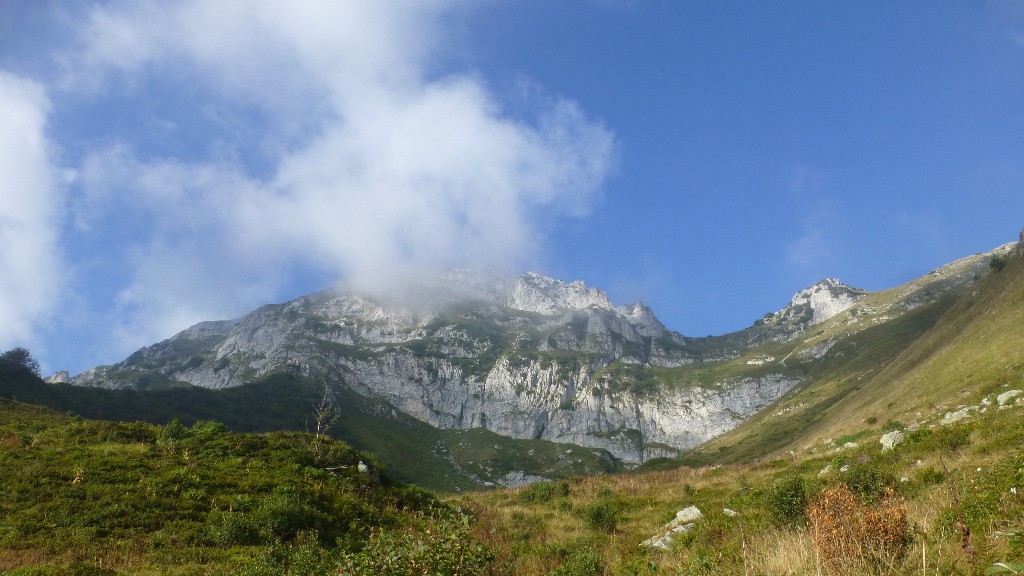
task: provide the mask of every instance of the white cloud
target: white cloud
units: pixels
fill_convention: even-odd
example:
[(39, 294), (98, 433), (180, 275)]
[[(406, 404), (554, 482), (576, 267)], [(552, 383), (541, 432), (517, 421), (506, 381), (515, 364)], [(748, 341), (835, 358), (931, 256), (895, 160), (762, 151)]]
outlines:
[(63, 276), (59, 245), (62, 195), (52, 163), (52, 152), (46, 136), (46, 125), (51, 103), (41, 85), (0, 70), (0, 350), (16, 345), (37, 345), (40, 326), (56, 309)]
[[(85, 234), (98, 222), (127, 212), (146, 223), (132, 242), (132, 279), (119, 298), (124, 340), (166, 335), (195, 321), (237, 312), (265, 301), (284, 283), (281, 276), (295, 266), (373, 287), (387, 281), (393, 272), (448, 266), (519, 268), (535, 257), (547, 225), (559, 217), (584, 215), (614, 163), (614, 136), (603, 125), (587, 117), (575, 102), (534, 90), (514, 117), (473, 71), (443, 72), (447, 15), (464, 8), (454, 1), (347, 2), (219, 1), (190, 0), (176, 3), (118, 3), (97, 7), (86, 20), (78, 59), (72, 61), (64, 88), (88, 87), (97, 99), (124, 88), (144, 99), (149, 80), (202, 85), (211, 108), (254, 107), (260, 112), (256, 122), (271, 151), (269, 164), (257, 170), (228, 156), (202, 159), (150, 158), (144, 137), (91, 155), (83, 161), (80, 180), (85, 192), (75, 224)], [(175, 118), (178, 131), (210, 129), (191, 125), (197, 118)]]

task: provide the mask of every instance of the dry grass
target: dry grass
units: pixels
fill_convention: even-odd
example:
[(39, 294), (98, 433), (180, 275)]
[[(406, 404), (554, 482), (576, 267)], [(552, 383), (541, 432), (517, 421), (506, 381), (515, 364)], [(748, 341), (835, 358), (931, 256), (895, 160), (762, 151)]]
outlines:
[(797, 530), (787, 531), (769, 531), (759, 533), (745, 539), (743, 545), (744, 575), (755, 576), (799, 576), (816, 575), (820, 573), (816, 561), (810, 533), (805, 527)]

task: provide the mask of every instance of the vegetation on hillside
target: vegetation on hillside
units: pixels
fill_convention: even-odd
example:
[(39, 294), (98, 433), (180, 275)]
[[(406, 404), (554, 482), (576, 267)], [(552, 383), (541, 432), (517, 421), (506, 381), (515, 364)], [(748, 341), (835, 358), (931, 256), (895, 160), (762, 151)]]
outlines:
[[(375, 459), (340, 442), (303, 433), (240, 434), (227, 432), (222, 423), (200, 422), (188, 428), (176, 421), (164, 426), (84, 420), (0, 398), (0, 573), (8, 574), (329, 574), (342, 564), (350, 574), (486, 573), (490, 554), (467, 533), (467, 517), (422, 489), (391, 482)], [(388, 570), (391, 566), (410, 566), (406, 572)]]
[[(969, 422), (907, 431), (903, 443), (886, 452), (878, 442), (880, 430), (862, 438), (855, 447), (836, 447), (812, 456), (800, 454), (752, 463), (679, 468), (665, 471), (579, 478), (567, 482), (535, 484), (518, 490), (463, 495), (459, 503), (478, 517), (472, 532), (493, 549), (498, 573), (514, 575), (557, 574), (591, 575), (616, 574), (802, 574), (958, 574), (997, 573), (997, 562), (1019, 570), (1024, 554), (1019, 545), (1024, 522), (1024, 406), (982, 413)], [(695, 505), (704, 513), (689, 532), (678, 533), (666, 550), (644, 547), (639, 543), (660, 533), (676, 512)]]
[[(808, 335), (801, 345), (829, 344), (813, 379), (758, 416), (683, 459), (654, 461), (629, 474), (602, 474), (443, 497), (392, 480), (376, 458), (329, 437), (298, 432), (235, 433), (205, 417), (185, 424), (168, 418), (158, 424), (85, 420), (82, 412), (127, 419), (134, 411), (156, 421), (193, 402), (193, 416), (220, 410), (227, 426), (241, 427), (253, 410), (286, 427), (317, 416), (310, 407), (269, 410), (275, 392), (302, 390), (315, 401), (317, 384), (286, 373), (243, 391), (170, 390), (99, 392), (42, 384), (27, 350), (0, 354), (0, 395), (49, 404), (61, 412), (0, 399), (0, 574), (238, 574), (559, 575), (563, 576), (717, 574), (773, 575), (1024, 574), (1024, 290), (1024, 260), (1009, 256), (963, 296), (912, 309), (897, 323), (874, 322), (868, 311), (852, 312)], [(501, 444), (484, 430), (429, 432), (411, 419), (368, 420), (375, 411), (363, 408), (340, 414), (344, 432), (358, 438), (381, 434), (390, 458), (449, 458), (455, 450), (486, 469), (525, 461), (544, 446)], [(674, 520), (691, 506), (702, 512), (683, 523)], [(842, 321), (854, 327), (843, 340), (834, 335)], [(339, 407), (369, 399), (336, 398)], [(867, 304), (884, 309), (883, 294)]]
[(288, 372), (272, 374), (240, 387), (218, 390), (187, 386), (141, 390), (128, 388), (115, 390), (45, 383), (29, 370), (4, 371), (0, 361), (0, 396), (43, 406), (85, 418), (132, 422), (137, 420), (164, 425), (176, 419), (188, 426), (200, 421), (218, 421), (234, 432), (317, 431), (317, 406), (328, 394), (331, 406), (324, 430), (332, 437), (373, 454), (383, 462), (396, 480), (443, 492), (481, 489), (512, 472), (551, 478), (616, 471), (617, 463), (604, 451), (538, 440), (516, 440), (482, 429), (467, 431), (438, 429), (396, 411), (389, 406), (341, 387), (328, 388), (302, 376)]

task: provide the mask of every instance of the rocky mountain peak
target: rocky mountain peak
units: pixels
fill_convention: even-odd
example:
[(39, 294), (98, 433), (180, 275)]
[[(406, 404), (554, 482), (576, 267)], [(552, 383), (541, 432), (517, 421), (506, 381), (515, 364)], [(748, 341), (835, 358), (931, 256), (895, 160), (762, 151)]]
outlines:
[(631, 324), (636, 327), (637, 331), (644, 336), (660, 336), (670, 331), (656, 318), (651, 308), (639, 301), (629, 306), (622, 306), (618, 308), (619, 313), (626, 317)]
[(866, 295), (866, 291), (852, 287), (835, 278), (826, 278), (796, 293), (787, 306), (774, 315), (774, 319), (788, 320), (798, 324), (809, 326), (818, 324), (831, 318), (854, 305), (859, 299)]
[(565, 310), (576, 310), (583, 311), (591, 309), (610, 310), (614, 309), (606, 294), (599, 289), (587, 287), (582, 281), (577, 280), (567, 284), (561, 281), (532, 272), (528, 272), (515, 279), (510, 286), (505, 304), (508, 308), (547, 315), (557, 314)]

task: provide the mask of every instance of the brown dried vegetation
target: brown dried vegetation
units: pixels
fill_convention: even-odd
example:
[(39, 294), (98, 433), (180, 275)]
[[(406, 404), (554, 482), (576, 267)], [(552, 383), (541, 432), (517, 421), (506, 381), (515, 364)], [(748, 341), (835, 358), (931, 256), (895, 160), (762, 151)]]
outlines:
[(830, 574), (848, 574), (857, 570), (873, 574), (885, 574), (897, 572), (912, 539), (906, 505), (891, 489), (887, 489), (884, 497), (872, 506), (859, 501), (846, 485), (840, 485), (823, 490), (818, 499), (807, 508), (807, 516), (811, 524), (814, 545), (820, 562)]

